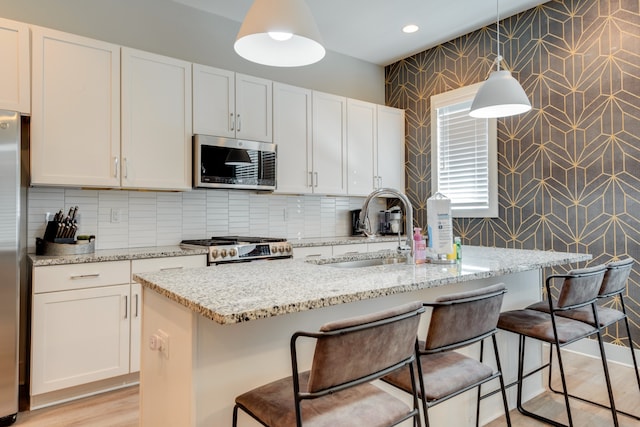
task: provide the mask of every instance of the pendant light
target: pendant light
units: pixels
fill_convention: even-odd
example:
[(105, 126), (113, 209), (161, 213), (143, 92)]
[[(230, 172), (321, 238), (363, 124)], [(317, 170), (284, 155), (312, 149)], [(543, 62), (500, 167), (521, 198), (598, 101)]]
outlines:
[(505, 117), (520, 114), (528, 111), (532, 108), (529, 99), (521, 86), (506, 68), (502, 71), (500, 68), (503, 58), (500, 53), (499, 0), (496, 0), (497, 8), (497, 56), (494, 62), (497, 66), (497, 70), (491, 73), (488, 78), (480, 87), (472, 103), (469, 114), (470, 116), (478, 118), (492, 118)]
[(308, 6), (304, 0), (255, 0), (244, 19), (234, 45), (234, 50), (242, 57), (250, 61), (268, 66), (285, 67), (292, 67), (312, 64), (322, 59), (325, 53), (320, 34)]

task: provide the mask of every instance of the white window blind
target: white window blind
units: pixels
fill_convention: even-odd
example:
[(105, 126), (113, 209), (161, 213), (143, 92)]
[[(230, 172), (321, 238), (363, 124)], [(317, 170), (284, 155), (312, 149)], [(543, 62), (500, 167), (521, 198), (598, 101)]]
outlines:
[(439, 192), (451, 199), (453, 217), (486, 217), (497, 216), (497, 188), (495, 119), (478, 119), (470, 117), (468, 113), (477, 89), (476, 85), (452, 91), (432, 97), (432, 193)]

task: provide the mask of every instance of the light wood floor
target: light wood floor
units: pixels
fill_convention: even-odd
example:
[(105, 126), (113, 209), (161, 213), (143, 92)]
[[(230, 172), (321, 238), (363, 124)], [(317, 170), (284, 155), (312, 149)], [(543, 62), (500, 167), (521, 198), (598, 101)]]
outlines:
[[(17, 427), (138, 427), (139, 409), (138, 386), (123, 389), (52, 407), (18, 414)], [(568, 372), (568, 384), (570, 391), (592, 397), (602, 403), (607, 403), (607, 396), (603, 378), (601, 361), (566, 352), (565, 361)], [(610, 369), (615, 390), (615, 403), (619, 408), (640, 416), (640, 391), (631, 368), (610, 363)], [(571, 406), (575, 427), (605, 427), (613, 425), (610, 411), (572, 399)], [(566, 417), (562, 397), (551, 392), (547, 392), (526, 403), (526, 408), (566, 423)], [(544, 424), (520, 414), (515, 410), (510, 412), (513, 427), (543, 426)], [(640, 427), (640, 421), (619, 415), (620, 427)], [(490, 423), (486, 427), (500, 427), (506, 425), (503, 417)]]

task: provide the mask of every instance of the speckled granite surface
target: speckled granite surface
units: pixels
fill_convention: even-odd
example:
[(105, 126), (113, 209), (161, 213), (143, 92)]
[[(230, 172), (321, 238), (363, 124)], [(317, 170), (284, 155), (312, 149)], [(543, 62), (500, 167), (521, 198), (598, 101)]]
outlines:
[(344, 256), (327, 259), (316, 259), (311, 262), (294, 259), (221, 265), (187, 270), (146, 273), (134, 276), (142, 285), (159, 293), (220, 324), (231, 324), (361, 300), (455, 283), (589, 260), (591, 255), (582, 254), (476, 247), (464, 246), (463, 251), (463, 260), (461, 264), (447, 265), (427, 264), (417, 265), (393, 264), (351, 269), (332, 267), (326, 263), (382, 256), (381, 253)]
[(51, 256), (45, 256), (28, 254), (33, 266), (43, 266), (73, 264), (110, 261), (142, 259), (168, 257), (183, 256), (203, 254), (207, 253), (207, 248), (189, 249), (185, 249), (177, 246), (148, 247), (144, 248), (116, 249), (106, 250), (98, 250), (91, 254), (81, 255)]
[[(28, 254), (33, 266), (40, 266), (73, 264), (93, 262), (127, 260), (166, 257), (203, 254), (207, 253), (207, 248), (190, 249), (181, 248), (178, 244), (174, 246), (148, 247), (141, 248), (98, 250), (93, 254), (79, 255), (57, 256), (44, 256), (32, 254)], [(292, 247), (307, 247), (341, 245), (345, 245), (363, 243), (372, 243), (398, 240), (396, 236), (377, 236), (373, 237), (355, 236), (346, 236), (344, 237), (323, 238), (295, 239), (291, 240)]]

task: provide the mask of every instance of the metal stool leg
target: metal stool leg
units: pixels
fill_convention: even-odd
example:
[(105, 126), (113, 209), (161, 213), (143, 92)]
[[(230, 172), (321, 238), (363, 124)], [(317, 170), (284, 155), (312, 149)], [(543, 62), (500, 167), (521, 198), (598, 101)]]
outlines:
[(496, 366), (498, 370), (501, 374), (499, 377), (501, 392), (505, 414), (507, 425), (509, 427), (511, 427), (511, 422), (508, 405), (505, 386), (504, 382), (504, 378), (502, 374), (502, 369), (498, 349), (496, 336), (493, 334), (492, 339), (495, 355), (496, 362)]

